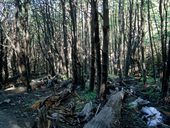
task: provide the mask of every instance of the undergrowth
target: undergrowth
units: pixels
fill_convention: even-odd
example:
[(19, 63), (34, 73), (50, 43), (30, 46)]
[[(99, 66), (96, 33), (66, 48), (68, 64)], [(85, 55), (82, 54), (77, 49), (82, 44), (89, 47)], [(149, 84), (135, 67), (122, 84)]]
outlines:
[(80, 96), (81, 102), (80, 100), (78, 101), (77, 102), (76, 110), (77, 112), (82, 110), (86, 103), (90, 102), (94, 103), (94, 102), (96, 98), (96, 92), (82, 91), (81, 93), (80, 91)]

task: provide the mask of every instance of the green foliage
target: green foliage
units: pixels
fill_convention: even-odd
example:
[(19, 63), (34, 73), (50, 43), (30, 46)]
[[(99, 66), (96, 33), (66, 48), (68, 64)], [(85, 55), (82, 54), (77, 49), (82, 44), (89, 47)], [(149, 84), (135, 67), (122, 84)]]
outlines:
[(148, 76), (147, 79), (146, 83), (149, 84), (154, 84), (155, 82), (153, 77)]
[(92, 101), (93, 102), (94, 102), (96, 97), (96, 93), (94, 92), (84, 91), (80, 93), (80, 95), (81, 101), (77, 100), (77, 102), (76, 111), (79, 112), (82, 110), (85, 104)]
[(151, 101), (156, 101), (160, 98), (161, 94), (159, 90), (157, 89), (156, 88), (156, 87), (151, 86), (149, 87), (144, 91), (146, 92), (143, 92), (144, 96), (146, 97)]
[[(146, 84), (152, 85), (155, 84), (155, 81), (153, 77), (149, 76), (147, 76), (146, 79)], [(140, 84), (143, 85), (143, 80), (144, 78), (142, 76)]]
[(80, 96), (83, 101), (87, 103), (87, 102), (94, 101), (97, 95), (96, 96), (96, 92), (92, 92), (86, 91), (88, 92), (84, 93), (81, 95)]

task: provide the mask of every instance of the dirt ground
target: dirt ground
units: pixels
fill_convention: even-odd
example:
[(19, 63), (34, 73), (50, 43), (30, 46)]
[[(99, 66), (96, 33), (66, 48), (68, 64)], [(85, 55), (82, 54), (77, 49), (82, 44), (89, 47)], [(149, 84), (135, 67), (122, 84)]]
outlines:
[(0, 92), (0, 128), (31, 128), (34, 122), (36, 115), (36, 111), (31, 110), (31, 106), (35, 101), (39, 100), (43, 97), (45, 97), (49, 95), (51, 93), (50, 90), (46, 89), (39, 89), (41, 90), (30, 92), (32, 93), (23, 92), (17, 93), (14, 91), (7, 92), (3, 91)]

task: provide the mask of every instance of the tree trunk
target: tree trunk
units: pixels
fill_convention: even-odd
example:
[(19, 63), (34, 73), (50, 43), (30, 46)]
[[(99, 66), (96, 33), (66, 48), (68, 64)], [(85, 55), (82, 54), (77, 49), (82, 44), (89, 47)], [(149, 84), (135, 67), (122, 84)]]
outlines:
[(131, 50), (132, 42), (132, 27), (133, 13), (133, 0), (129, 0), (130, 7), (129, 8), (129, 31), (128, 38), (127, 51), (125, 63), (125, 67), (124, 72), (125, 77), (127, 77), (128, 76), (129, 68), (131, 61), (131, 54), (132, 48)]
[(169, 42), (168, 55), (168, 59), (167, 63), (166, 76), (167, 77), (166, 80), (168, 81), (165, 82), (166, 86), (165, 84), (167, 91), (168, 89), (168, 84), (170, 73), (170, 40), (169, 38)]
[(150, 43), (151, 49), (152, 61), (153, 75), (154, 81), (156, 84), (156, 75), (155, 66), (155, 62), (154, 53), (152, 40), (151, 31), (151, 25), (150, 21), (151, 23), (150, 18), (150, 0), (148, 0), (148, 5), (147, 3), (148, 7), (148, 22), (149, 36)]
[[(21, 77), (21, 81), (26, 85), (28, 90), (31, 90), (31, 86), (29, 84), (30, 71), (30, 67), (28, 55), (29, 36), (28, 27), (28, 12), (29, 4), (28, 0), (24, 0), (23, 5), (22, 5), (21, 1), (16, 0), (15, 3), (15, 5), (17, 9), (16, 16), (15, 14), (16, 26), (15, 45), (16, 49), (15, 53), (17, 58), (18, 66), (19, 73)], [(24, 37), (20, 37), (20, 30), (22, 30), (22, 34), (23, 36)], [(24, 13), (24, 17), (21, 17), (19, 13)], [(24, 41), (20, 44), (19, 45), (19, 40), (21, 40), (22, 42), (22, 38), (23, 40)], [(24, 9), (24, 11), (22, 12), (22, 9)]]
[(109, 57), (108, 59), (108, 54), (109, 38), (109, 11), (108, 0), (103, 0), (103, 25), (104, 23), (103, 28), (103, 43), (102, 58), (102, 86), (103, 86), (105, 87), (100, 89), (105, 89), (100, 91), (100, 92), (104, 94), (100, 94), (100, 96), (103, 96), (100, 98), (106, 99), (106, 91), (107, 85), (108, 69), (108, 65), (109, 67), (108, 63), (109, 61), (108, 62)]
[(123, 0), (119, 0), (119, 12), (118, 10), (119, 14), (118, 17), (119, 15), (118, 23), (119, 21), (119, 37), (118, 52), (118, 60), (117, 65), (119, 77), (121, 80), (122, 76), (122, 65), (121, 67), (122, 63), (121, 65), (122, 60), (121, 62), (122, 58), (121, 53), (122, 51), (121, 46), (123, 42), (123, 38), (124, 24), (124, 14), (123, 16), (124, 10), (124, 6), (123, 8), (124, 4), (123, 5), (124, 0), (122, 1)]
[[(167, 6), (165, 2), (166, 1), (160, 0), (159, 7), (159, 11), (161, 22), (161, 44), (162, 56), (163, 72), (162, 87), (162, 97), (166, 97), (167, 96), (168, 88), (169, 73), (167, 73), (167, 71), (169, 67), (169, 65), (167, 65)], [(163, 8), (161, 7), (164, 7), (165, 13), (165, 18), (164, 20)]]
[(99, 28), (98, 13), (98, 6), (97, 1), (95, 1), (94, 5), (95, 11), (95, 15), (94, 13), (95, 17), (94, 19), (95, 27), (95, 37), (96, 51), (96, 61), (97, 73), (96, 71), (97, 75), (96, 73), (97, 79), (97, 88), (96, 86), (97, 90), (97, 94), (99, 95), (101, 83), (101, 58), (100, 47), (99, 32)]
[(64, 41), (64, 53), (65, 61), (66, 73), (67, 79), (69, 77), (68, 72), (68, 55), (67, 46), (68, 48), (67, 39), (67, 29), (66, 24), (67, 26), (66, 21), (65, 7), (65, 0), (61, 0), (62, 4), (63, 18), (63, 24), (62, 22), (63, 26), (63, 33), (64, 37), (63, 35)]
[[(5, 82), (7, 80), (9, 76), (8, 65), (8, 55), (7, 57), (8, 51), (8, 47), (5, 48), (5, 52), (4, 55), (5, 53), (4, 58), (4, 66), (5, 78)], [(6, 40), (6, 45), (8, 45), (8, 40)]]
[(2, 87), (2, 85), (1, 85), (3, 81), (3, 62), (4, 50), (3, 46), (4, 42), (3, 30), (1, 25), (1, 21), (0, 24), (0, 90)]
[(163, 8), (163, 0), (160, 0), (159, 3), (159, 11), (161, 22), (161, 44), (162, 58), (163, 72), (162, 87), (162, 97), (166, 97), (167, 93), (168, 86), (167, 82), (166, 69), (166, 64), (167, 60), (165, 59), (167, 59), (166, 52), (167, 48), (166, 50), (166, 44), (164, 36), (164, 23), (163, 14), (162, 10), (163, 12), (162, 6)]
[(141, 24), (140, 28), (141, 26), (141, 31), (138, 32), (140, 32), (139, 36), (140, 34), (141, 48), (142, 62), (142, 70), (143, 82), (145, 86), (146, 82), (146, 68), (145, 63), (144, 48), (144, 0), (141, 0), (141, 8), (140, 6), (141, 10), (140, 11), (141, 15), (140, 13), (141, 17)]
[(79, 82), (80, 79), (78, 78), (82, 76), (78, 76), (78, 71), (80, 67), (78, 67), (77, 48), (77, 22), (76, 17), (77, 19), (76, 12), (77, 12), (76, 9), (77, 4), (77, 0), (71, 1), (73, 0), (69, 0), (70, 8), (71, 21), (72, 25), (72, 50), (71, 54), (72, 60), (72, 65), (73, 81), (73, 87), (72, 91), (74, 91), (76, 87), (76, 86)]
[(95, 9), (96, 11), (95, 6), (95, 1), (93, 0), (91, 0), (91, 17), (92, 15), (91, 22), (91, 67), (89, 68), (91, 68), (90, 72), (91, 70), (90, 75), (90, 86), (89, 90), (92, 91), (94, 90), (95, 76), (95, 45), (96, 47), (95, 42), (95, 21), (94, 23), (95, 19)]
[(24, 34), (25, 38), (24, 36), (25, 42), (24, 40), (25, 55), (25, 70), (26, 74), (25, 72), (26, 84), (28, 89), (31, 89), (31, 87), (29, 83), (30, 83), (30, 64), (28, 54), (28, 49), (29, 47), (28, 46), (30, 45), (29, 32), (28, 27), (29, 29), (28, 18), (29, 4), (29, 0), (24, 0), (24, 7), (25, 19), (25, 23), (23, 27), (24, 27), (25, 35)]

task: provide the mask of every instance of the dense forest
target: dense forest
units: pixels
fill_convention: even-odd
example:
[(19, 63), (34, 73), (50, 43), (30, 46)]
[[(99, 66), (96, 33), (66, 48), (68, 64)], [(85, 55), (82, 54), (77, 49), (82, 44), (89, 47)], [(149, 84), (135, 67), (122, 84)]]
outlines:
[[(12, 105), (17, 106), (18, 97), (24, 99), (23, 104), (28, 105), (21, 107), (25, 110), (20, 113), (26, 113), (26, 108), (30, 108), (38, 111), (34, 112), (32, 110), (28, 112), (27, 117), (34, 115), (38, 118), (32, 117), (30, 120), (34, 123), (29, 126), (21, 125), (21, 127), (26, 128), (30, 127), (35, 128), (77, 127), (92, 128), (113, 128), (118, 127), (126, 128), (137, 127), (142, 128), (147, 125), (150, 126), (147, 121), (141, 121), (145, 125), (136, 121), (137, 125), (129, 126), (125, 120), (130, 112), (134, 114), (137, 110), (139, 112), (145, 108), (147, 103), (152, 106), (159, 108), (166, 118), (170, 120), (170, 108), (166, 109), (170, 103), (170, 89), (169, 87), (170, 65), (170, 3), (168, 0), (0, 0), (0, 94), (0, 109), (8, 108), (0, 112), (0, 127), (9, 128), (14, 128), (14, 125), (4, 126), (1, 122), (6, 119), (2, 115), (13, 114), (13, 109), (6, 114)], [(132, 110), (132, 106), (127, 108), (128, 100), (133, 97), (137, 99), (141, 98), (142, 103), (138, 103), (138, 109), (133, 107), (136, 111)], [(70, 99), (76, 102), (69, 111), (65, 112), (65, 105), (69, 102), (70, 104)], [(167, 123), (159, 122), (160, 127), (169, 127)], [(25, 122), (21, 119), (14, 122), (19, 124)], [(41, 97), (45, 97), (43, 101), (36, 102)], [(19, 110), (16, 106), (14, 111)], [(126, 109), (130, 111), (122, 111)], [(22, 105), (19, 102), (18, 106)], [(29, 100), (34, 99), (34, 101)]]

